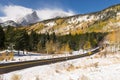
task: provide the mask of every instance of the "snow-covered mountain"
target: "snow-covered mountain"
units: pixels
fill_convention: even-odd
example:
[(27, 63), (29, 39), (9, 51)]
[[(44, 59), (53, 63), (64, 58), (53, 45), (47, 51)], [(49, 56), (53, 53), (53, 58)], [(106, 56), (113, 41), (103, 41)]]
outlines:
[(49, 32), (50, 34), (54, 32), (57, 34), (63, 35), (71, 33), (72, 34), (76, 34), (77, 32), (77, 34), (89, 32), (103, 32), (110, 31), (117, 28), (118, 27), (120, 27), (120, 22), (119, 24), (120, 16), (120, 4), (116, 5), (115, 5), (105, 9), (101, 11), (85, 14), (81, 14), (67, 17), (58, 17), (51, 19), (45, 20), (34, 24), (28, 27), (26, 27), (29, 33), (32, 30), (37, 32), (38, 33), (44, 33)]
[[(98, 32), (102, 31), (104, 32), (108, 30), (108, 29), (111, 30), (116, 27), (113, 26), (115, 26), (119, 27), (120, 26), (119, 22), (120, 18), (120, 4), (117, 5), (115, 5), (105, 9), (101, 11), (91, 13), (87, 14), (82, 14), (66, 17), (68, 15), (64, 13), (57, 13), (57, 11), (54, 15), (50, 15), (53, 17), (54, 17), (54, 18), (42, 21), (39, 20), (43, 20), (38, 17), (38, 14), (41, 14), (35, 11), (31, 11), (30, 13), (23, 16), (18, 16), (18, 18), (13, 21), (17, 23), (15, 24), (18, 24), (24, 26), (28, 26), (29, 24), (36, 23), (32, 25), (31, 25), (28, 27), (26, 27), (28, 31), (33, 30), (37, 32), (38, 33), (44, 33), (48, 32), (51, 33), (55, 32), (57, 34), (67, 34), (71, 33), (73, 34), (78, 33), (78, 34), (80, 33), (89, 32), (93, 31), (91, 32)], [(12, 24), (10, 23), (12, 22), (8, 23), (9, 21), (8, 20), (7, 24)], [(7, 22), (3, 23), (6, 24), (6, 23)], [(112, 27), (109, 27), (110, 26)]]
[(39, 18), (36, 12), (37, 11), (33, 11), (33, 12), (24, 16), (20, 18), (16, 21), (17, 23), (23, 25), (24, 26), (29, 24), (34, 23), (40, 20), (39, 19)]
[(22, 25), (20, 26), (25, 26), (36, 22), (40, 20), (36, 12), (37, 11), (32, 11), (32, 12), (28, 14), (15, 19), (16, 20), (8, 20), (3, 22), (3, 20), (1, 19), (5, 19), (4, 18), (0, 19), (1, 26), (4, 27), (9, 25), (12, 26), (16, 27)]
[[(46, 15), (42, 12), (40, 11), (35, 10), (37, 11), (32, 10), (34, 11), (31, 10), (30, 12), (24, 14), (20, 14), (16, 16), (10, 17), (12, 16), (8, 16), (0, 17), (0, 23), (6, 24), (6, 22), (9, 24), (10, 24), (12, 23), (8, 23), (10, 20), (14, 21), (15, 23), (23, 26), (28, 26), (30, 24), (35, 23), (40, 21), (49, 19), (54, 18), (59, 18), (66, 17), (71, 15), (73, 14), (68, 14), (67, 12), (59, 11), (61, 12), (57, 11), (54, 11), (53, 13)], [(10, 25), (12, 26), (14, 25)], [(49, 13), (49, 10), (48, 11)]]
[(12, 26), (16, 27), (20, 25), (15, 22), (11, 20), (7, 20), (9, 21), (6, 21), (2, 23), (0, 23), (1, 26), (4, 27), (8, 26)]

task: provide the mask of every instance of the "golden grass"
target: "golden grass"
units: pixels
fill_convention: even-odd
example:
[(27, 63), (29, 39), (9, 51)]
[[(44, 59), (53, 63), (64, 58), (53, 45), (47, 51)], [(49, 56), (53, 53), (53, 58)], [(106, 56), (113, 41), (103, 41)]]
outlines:
[(72, 71), (76, 69), (76, 67), (74, 65), (70, 64), (70, 65), (67, 69), (67, 71)]
[(21, 78), (21, 76), (17, 74), (14, 74), (11, 79), (12, 80), (20, 80)]
[(1, 61), (5, 60), (7, 55), (5, 54), (7, 53), (1, 53), (0, 57), (0, 61)]
[(89, 78), (87, 76), (83, 75), (77, 80), (89, 80)]
[(7, 60), (13, 60), (14, 56), (14, 53), (11, 52), (11, 53), (6, 54), (8, 53), (1, 53), (0, 57), (0, 61)]

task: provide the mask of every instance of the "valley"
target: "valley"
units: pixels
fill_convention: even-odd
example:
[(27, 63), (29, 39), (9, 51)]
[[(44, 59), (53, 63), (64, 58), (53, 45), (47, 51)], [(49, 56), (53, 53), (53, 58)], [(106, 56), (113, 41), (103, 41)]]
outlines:
[[(27, 14), (22, 16), (18, 16), (15, 20), (10, 20), (4, 21), (4, 17), (0, 18), (0, 74), (0, 80), (119, 80), (120, 70), (120, 4), (117, 4), (106, 8), (105, 9), (90, 13), (71, 15), (66, 16), (67, 12), (66, 14), (61, 13), (61, 16), (52, 15), (53, 17), (49, 19), (42, 20), (38, 14), (40, 14), (38, 10), (30, 10), (30, 13)], [(4, 66), (4, 65), (8, 65), (9, 66)]]

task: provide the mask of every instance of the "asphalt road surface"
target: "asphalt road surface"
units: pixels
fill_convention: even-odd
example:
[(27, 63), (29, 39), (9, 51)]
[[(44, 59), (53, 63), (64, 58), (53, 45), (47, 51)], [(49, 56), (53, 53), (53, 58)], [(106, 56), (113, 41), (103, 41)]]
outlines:
[(75, 59), (89, 56), (97, 53), (100, 52), (100, 48), (102, 47), (99, 47), (97, 48), (93, 50), (92, 49), (91, 55), (89, 52), (84, 54), (77, 55), (64, 57), (62, 57), (47, 59), (36, 60), (26, 61), (20, 62), (8, 63), (0, 64), (0, 74), (2, 74), (14, 71), (23, 69), (35, 66), (45, 65), (54, 63), (58, 62), (62, 62), (63, 61)]

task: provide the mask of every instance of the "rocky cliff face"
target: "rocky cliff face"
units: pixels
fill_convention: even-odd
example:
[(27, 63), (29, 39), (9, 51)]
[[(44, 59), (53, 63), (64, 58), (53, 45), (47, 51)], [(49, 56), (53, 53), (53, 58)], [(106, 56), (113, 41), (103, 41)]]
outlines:
[(34, 23), (40, 20), (39, 19), (39, 18), (36, 12), (34, 11), (30, 14), (26, 14), (28, 15), (24, 16), (16, 21), (18, 22), (16, 23), (23, 25), (23, 26), (28, 25), (32, 23)]

